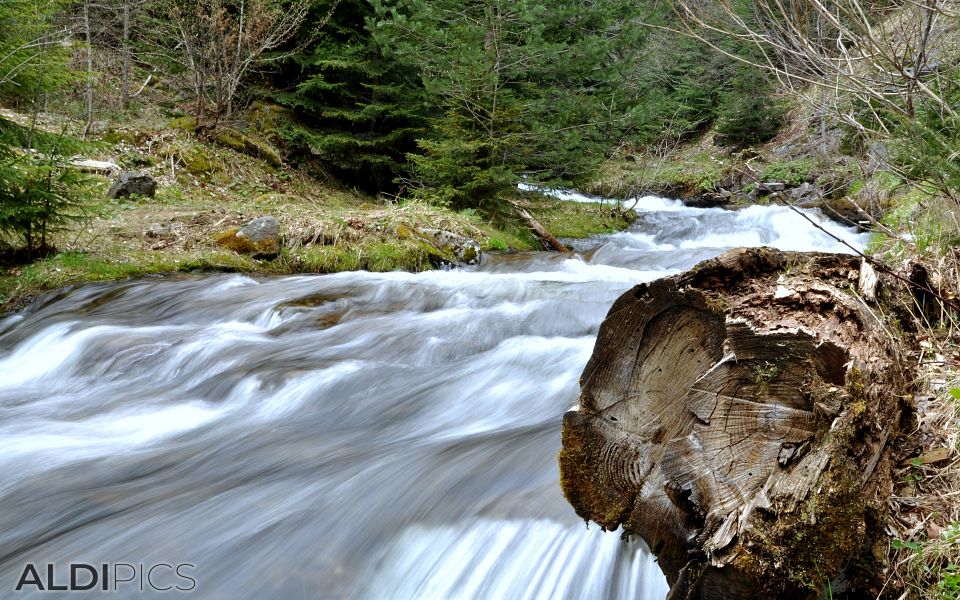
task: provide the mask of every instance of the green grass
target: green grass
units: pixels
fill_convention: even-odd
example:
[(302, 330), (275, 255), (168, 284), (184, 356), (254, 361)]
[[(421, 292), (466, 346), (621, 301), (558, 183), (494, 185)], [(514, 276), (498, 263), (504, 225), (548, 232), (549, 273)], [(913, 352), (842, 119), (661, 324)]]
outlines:
[(331, 273), (344, 271), (363, 270), (378, 272), (386, 272), (400, 270), (417, 272), (432, 268), (429, 254), (422, 245), (411, 241), (403, 240), (394, 242), (376, 242), (365, 244), (357, 244), (307, 247), (294, 254), (294, 260), (300, 261), (297, 272)]
[[(251, 155), (256, 153), (232, 139), (215, 144), (195, 135), (187, 122), (176, 122), (176, 127), (126, 128), (107, 132), (102, 140), (81, 146), (97, 158), (115, 157), (126, 166), (141, 168), (161, 181), (156, 197), (102, 201), (93, 220), (56, 236), (52, 243), (63, 251), (28, 265), (0, 270), (0, 313), (17, 309), (40, 293), (69, 285), (141, 277), (145, 275), (189, 271), (236, 271), (265, 274), (328, 273), (350, 270), (389, 271), (419, 271), (429, 269), (442, 257), (422, 239), (398, 236), (398, 228), (437, 228), (475, 239), (484, 251), (535, 250), (543, 246), (506, 203), (502, 214), (467, 210), (458, 212), (413, 201), (397, 204), (386, 204), (298, 170), (273, 164)], [(558, 237), (580, 237), (624, 229), (630, 222), (607, 206), (566, 203), (551, 198), (530, 196), (521, 199), (522, 205)], [(265, 213), (279, 220), (286, 246), (276, 260), (255, 260), (214, 244), (217, 235)], [(102, 199), (111, 181), (104, 177), (92, 177), (93, 195)], [(158, 226), (160, 231), (177, 231), (166, 238), (146, 235)], [(23, 131), (10, 125), (14, 135)]]
[(892, 540), (892, 547), (906, 554), (904, 567), (907, 572), (907, 578), (917, 595), (912, 597), (941, 600), (960, 600), (960, 523), (953, 522), (948, 524), (938, 537), (930, 538), (917, 541)]
[(10, 310), (20, 303), (42, 292), (74, 284), (141, 277), (148, 274), (198, 270), (237, 271), (253, 271), (258, 267), (254, 262), (232, 252), (212, 250), (184, 255), (176, 255), (151, 252), (128, 253), (122, 256), (110, 256), (80, 252), (64, 252), (0, 274), (0, 309)]
[(902, 193), (891, 198), (891, 207), (881, 219), (881, 223), (891, 230), (908, 236), (908, 239), (892, 238), (881, 231), (877, 231), (872, 234), (867, 250), (874, 253), (883, 253), (888, 260), (896, 261), (906, 256), (928, 257), (934, 255), (944, 255), (960, 243), (960, 230), (957, 225), (960, 218), (957, 208), (947, 201), (930, 195), (916, 187), (905, 188)]
[(526, 199), (522, 203), (541, 224), (557, 238), (583, 238), (596, 234), (612, 233), (627, 228), (632, 221), (632, 212), (619, 210), (616, 202), (594, 203), (585, 203), (567, 202), (544, 196), (537, 196)]

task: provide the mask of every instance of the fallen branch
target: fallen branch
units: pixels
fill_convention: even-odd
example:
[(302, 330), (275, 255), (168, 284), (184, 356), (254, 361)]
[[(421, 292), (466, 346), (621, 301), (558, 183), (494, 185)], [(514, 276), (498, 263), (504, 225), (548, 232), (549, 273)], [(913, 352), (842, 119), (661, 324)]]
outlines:
[(527, 211), (515, 203), (511, 202), (511, 205), (516, 209), (518, 214), (527, 224), (530, 229), (540, 238), (558, 252), (569, 252), (570, 250), (554, 236), (538, 221)]

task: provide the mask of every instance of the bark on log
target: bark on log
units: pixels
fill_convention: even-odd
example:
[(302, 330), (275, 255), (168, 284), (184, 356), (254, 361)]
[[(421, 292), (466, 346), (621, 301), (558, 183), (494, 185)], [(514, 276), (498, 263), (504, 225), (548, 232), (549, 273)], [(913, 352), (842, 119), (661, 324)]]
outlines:
[(579, 515), (611, 531), (623, 526), (625, 535), (639, 534), (654, 552), (671, 586), (670, 598), (815, 598), (830, 584), (836, 598), (845, 587), (852, 594), (875, 594), (882, 585), (885, 510), (891, 491), (891, 446), (911, 412), (905, 391), (911, 378), (898, 357), (898, 343), (857, 291), (862, 260), (853, 256), (810, 253), (794, 254), (763, 248), (734, 250), (678, 276), (636, 286), (616, 301), (601, 327), (594, 352), (582, 376), (579, 409), (565, 414), (560, 464), (563, 492)]

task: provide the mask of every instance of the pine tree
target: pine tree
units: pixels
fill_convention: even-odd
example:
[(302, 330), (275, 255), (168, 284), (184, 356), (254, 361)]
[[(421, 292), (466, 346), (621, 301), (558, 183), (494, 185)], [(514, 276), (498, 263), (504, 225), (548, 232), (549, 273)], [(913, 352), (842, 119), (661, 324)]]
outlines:
[(0, 233), (19, 237), (28, 257), (45, 254), (51, 247), (50, 235), (61, 231), (69, 225), (86, 219), (91, 212), (88, 177), (69, 165), (65, 153), (80, 146), (62, 135), (55, 135), (21, 127), (0, 121)]
[(59, 0), (36, 2), (32, 0), (3, 0), (0, 4), (0, 97), (12, 102), (33, 102), (43, 93), (56, 89), (71, 78), (66, 65), (67, 55), (61, 44), (69, 32), (58, 25), (56, 19), (65, 4)]
[[(314, 43), (303, 53), (294, 56), (281, 75), (284, 80), (298, 82), (292, 91), (275, 94), (275, 99), (293, 111), (283, 134), (292, 147), (317, 159), (344, 182), (370, 191), (390, 189), (399, 175), (405, 170), (406, 154), (415, 149), (415, 139), (424, 133), (426, 107), (418, 74), (412, 66), (401, 61), (392, 51), (390, 38), (382, 31), (379, 2), (366, 0), (342, 0)], [(330, 8), (320, 6), (316, 14), (326, 15)]]
[(587, 4), (568, 0), (546, 3), (529, 0), (400, 0), (389, 7), (391, 29), (402, 53), (418, 64), (428, 96), (441, 112), (428, 135), (419, 141), (419, 152), (410, 155), (422, 196), (460, 208), (481, 206), (523, 179), (533, 183), (574, 185), (594, 172), (622, 121), (624, 110), (618, 101), (621, 88), (616, 85), (617, 46), (625, 42), (630, 21), (627, 3), (600, 0)]
[[(67, 224), (84, 218), (87, 212), (86, 183), (83, 175), (66, 165), (64, 136), (56, 136), (30, 128), (24, 128), (0, 119), (0, 233), (19, 237), (28, 256), (45, 251), (50, 245), (49, 235), (60, 230)], [(57, 11), (62, 7), (60, 2), (35, 2), (31, 0), (10, 0), (0, 3), (0, 97), (17, 104), (32, 104), (34, 110), (39, 110), (45, 94), (72, 78), (66, 62), (66, 53), (61, 43), (67, 33), (56, 26)]]
[[(645, 4), (640, 20), (647, 25), (646, 36), (638, 44), (638, 55), (626, 80), (636, 93), (631, 122), (634, 139), (640, 146), (655, 145), (664, 138), (683, 140), (702, 133), (716, 124), (736, 137), (735, 145), (768, 139), (779, 127), (778, 115), (782, 109), (772, 96), (773, 88), (762, 70), (731, 59), (702, 41), (674, 32), (684, 27), (669, 2), (659, 0)], [(702, 33), (710, 42), (735, 55), (748, 55), (756, 49), (742, 40), (706, 31)], [(750, 2), (735, 0), (736, 10), (748, 21), (754, 17)], [(758, 128), (755, 135), (749, 132), (754, 125)], [(742, 129), (738, 134), (732, 131), (736, 128)], [(710, 10), (710, 5), (704, 5), (704, 10)], [(726, 139), (721, 132), (721, 144)]]
[(781, 128), (785, 120), (785, 107), (773, 95), (773, 88), (768, 75), (754, 68), (738, 63), (735, 76), (730, 80), (727, 88), (723, 93), (723, 100), (718, 109), (718, 118), (716, 128), (717, 135), (716, 140), (718, 144), (739, 147), (761, 144), (773, 138)]

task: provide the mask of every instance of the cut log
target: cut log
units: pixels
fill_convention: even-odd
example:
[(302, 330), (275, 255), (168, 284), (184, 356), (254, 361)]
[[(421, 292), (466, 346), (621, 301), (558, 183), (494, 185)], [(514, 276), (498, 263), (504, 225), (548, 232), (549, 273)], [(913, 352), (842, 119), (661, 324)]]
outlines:
[(887, 501), (891, 493), (892, 446), (910, 412), (905, 392), (911, 376), (898, 358), (898, 346), (857, 291), (861, 262), (857, 257), (814, 253), (791, 254), (765, 248), (734, 250), (678, 276), (636, 286), (618, 299), (603, 322), (592, 357), (582, 374), (579, 408), (565, 414), (560, 462), (562, 490), (578, 514), (608, 530), (640, 535), (652, 549), (671, 586), (670, 598), (815, 598), (829, 585), (874, 596), (884, 582), (873, 546), (881, 539)]

